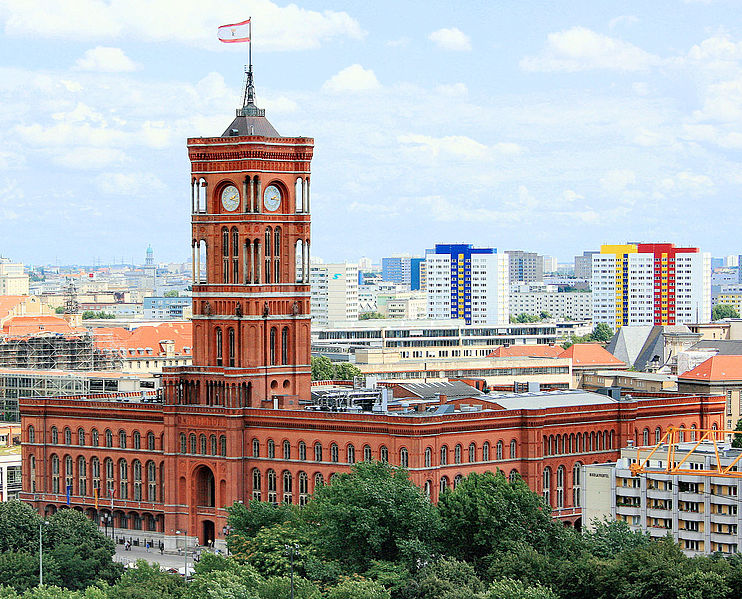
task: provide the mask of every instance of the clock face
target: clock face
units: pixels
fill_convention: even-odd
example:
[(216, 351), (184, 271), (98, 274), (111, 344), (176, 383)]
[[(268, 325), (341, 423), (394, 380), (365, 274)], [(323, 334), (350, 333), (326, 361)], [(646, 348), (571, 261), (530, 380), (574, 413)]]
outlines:
[(237, 210), (240, 204), (240, 198), (238, 189), (233, 185), (229, 185), (222, 190), (221, 198), (221, 202), (224, 209), (230, 212)]
[(281, 193), (278, 187), (274, 185), (270, 185), (265, 188), (263, 202), (264, 206), (268, 211), (272, 212), (277, 211), (279, 207), (281, 202)]

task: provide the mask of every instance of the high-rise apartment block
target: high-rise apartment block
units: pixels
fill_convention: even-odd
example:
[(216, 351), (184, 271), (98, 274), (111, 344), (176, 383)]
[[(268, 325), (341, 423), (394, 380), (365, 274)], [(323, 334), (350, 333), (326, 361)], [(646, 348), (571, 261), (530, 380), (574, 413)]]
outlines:
[(315, 264), (311, 266), (310, 272), (311, 294), (311, 312), (314, 325), (322, 327), (334, 322), (358, 320), (359, 314), (358, 277), (358, 265), (349, 263), (338, 263), (334, 264)]
[(462, 319), (468, 324), (501, 324), (509, 322), (508, 296), (509, 292), (509, 266), (507, 254), (498, 254), (495, 248), (474, 248), (470, 245), (462, 244), (437, 244), (435, 249), (426, 251), (426, 275), (428, 299), (428, 317), (438, 319)]
[(0, 295), (29, 295), (29, 277), (24, 271), (24, 265), (21, 263), (13, 263), (7, 258), (0, 258)]
[(574, 261), (574, 276), (579, 279), (592, 279), (592, 261), (593, 255), (600, 253), (596, 251), (584, 251), (582, 256), (575, 256)]
[(605, 322), (615, 329), (628, 325), (666, 325), (709, 322), (711, 317), (711, 254), (700, 252), (698, 248), (680, 248), (668, 243), (640, 244), (602, 245), (600, 253), (594, 255), (592, 264), (593, 322)]
[(509, 258), (509, 275), (511, 283), (520, 282), (538, 282), (543, 281), (543, 276), (544, 268), (543, 257), (535, 253), (516, 250), (518, 251), (505, 251)]
[(408, 255), (399, 255), (390, 257), (382, 258), (382, 277), (384, 281), (392, 282), (409, 287), (411, 291), (420, 290), (420, 266), (424, 259), (420, 257), (412, 257)]

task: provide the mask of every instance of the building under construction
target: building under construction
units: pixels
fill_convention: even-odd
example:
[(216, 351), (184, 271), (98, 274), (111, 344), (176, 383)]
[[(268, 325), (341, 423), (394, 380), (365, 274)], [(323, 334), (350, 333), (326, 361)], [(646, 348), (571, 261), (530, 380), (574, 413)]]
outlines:
[(0, 337), (0, 368), (54, 369), (73, 370), (119, 370), (123, 364), (123, 359), (120, 352), (108, 347), (101, 349), (92, 333), (81, 333), (73, 335), (40, 332), (36, 334), (21, 337), (7, 338)]

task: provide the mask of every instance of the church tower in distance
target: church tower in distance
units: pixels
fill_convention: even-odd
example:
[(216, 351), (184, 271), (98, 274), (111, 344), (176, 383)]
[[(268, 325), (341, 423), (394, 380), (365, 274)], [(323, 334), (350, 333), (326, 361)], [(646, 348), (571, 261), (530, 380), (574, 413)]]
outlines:
[(189, 138), (187, 144), (191, 168), (191, 185), (193, 272), (193, 366), (167, 368), (163, 377), (164, 401), (165, 459), (168, 463), (165, 504), (177, 514), (175, 520), (182, 534), (214, 539), (226, 523), (224, 506), (249, 499), (246, 477), (247, 413), (252, 408), (299, 409), (299, 400), (310, 398), (310, 290), (309, 283), (310, 211), (309, 180), (314, 139), (303, 137), (281, 137), (255, 103), (252, 72), (249, 68), (243, 106), (221, 137)]

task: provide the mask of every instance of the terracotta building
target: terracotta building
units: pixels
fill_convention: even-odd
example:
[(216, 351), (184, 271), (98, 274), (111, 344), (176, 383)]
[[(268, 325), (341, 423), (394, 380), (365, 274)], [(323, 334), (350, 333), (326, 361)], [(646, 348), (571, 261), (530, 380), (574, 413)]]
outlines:
[(643, 431), (675, 425), (702, 428), (720, 424), (725, 400), (698, 395), (621, 399), (581, 391), (485, 396), (473, 389), (472, 398), (438, 396), (434, 405), (409, 406), (382, 389), (310, 392), (309, 187), (313, 139), (280, 136), (254, 103), (250, 73), (245, 104), (221, 137), (188, 139), (192, 181), (193, 311), (193, 366), (165, 368), (162, 395), (31, 398), (21, 400), (23, 435), (23, 498), (44, 513), (68, 506), (114, 527), (119, 537), (161, 540), (169, 550), (185, 542), (224, 544), (227, 505), (252, 499), (305, 504), (316, 486), (361, 460), (378, 459), (407, 467), (413, 480), (436, 500), (440, 491), (471, 471), (499, 470), (518, 473), (554, 506), (556, 515), (579, 525), (581, 464), (616, 459), (619, 448), (638, 441)]

